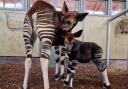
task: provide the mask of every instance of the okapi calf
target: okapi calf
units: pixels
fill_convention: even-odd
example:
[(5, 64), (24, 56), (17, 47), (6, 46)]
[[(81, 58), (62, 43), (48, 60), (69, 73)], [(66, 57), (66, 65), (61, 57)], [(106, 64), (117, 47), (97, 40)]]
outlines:
[(77, 65), (78, 61), (80, 63), (88, 63), (91, 59), (94, 62), (101, 74), (101, 76), (103, 80), (103, 88), (106, 89), (110, 89), (110, 84), (108, 79), (106, 66), (102, 59), (102, 54), (103, 52), (101, 47), (95, 43), (91, 42), (82, 42), (78, 40), (77, 40), (73, 38), (79, 37), (80, 37), (80, 36), (82, 32), (82, 30), (81, 30), (77, 32), (73, 34), (74, 33), (69, 32), (66, 34), (65, 43), (65, 44), (69, 58), (69, 62), (67, 72), (67, 76), (64, 82), (65, 85), (68, 86), (68, 89), (72, 89), (73, 85), (72, 87), (73, 80), (75, 73), (75, 69)]

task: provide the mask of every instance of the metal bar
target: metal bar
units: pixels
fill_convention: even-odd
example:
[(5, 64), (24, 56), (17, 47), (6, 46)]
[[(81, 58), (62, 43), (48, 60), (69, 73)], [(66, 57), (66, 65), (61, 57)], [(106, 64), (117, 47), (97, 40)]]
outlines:
[[(78, 5), (78, 9), (79, 13), (81, 13), (85, 12), (84, 7), (85, 0), (79, 0)], [(82, 20), (81, 25), (82, 23), (81, 28), (84, 29), (84, 21), (83, 22)], [(82, 36), (82, 40), (84, 40), (84, 36), (83, 34)], [(82, 33), (84, 34), (84, 32)]]
[(84, 9), (85, 5), (84, 7), (85, 3), (85, 0), (81, 0), (81, 12), (84, 12)]
[(28, 9), (30, 6), (30, 0), (23, 0), (24, 9), (27, 10), (28, 10)]
[(84, 6), (85, 0), (79, 0), (78, 3), (78, 10), (80, 13), (84, 12)]
[(126, 8), (128, 8), (128, 0), (126, 0)]
[(108, 0), (108, 4), (107, 7), (108, 5), (107, 12), (108, 16), (111, 16), (112, 8), (112, 0)]
[(127, 49), (127, 72), (128, 70), (128, 47)]
[(79, 0), (78, 5), (78, 12), (81, 12), (81, 0)]
[(126, 9), (125, 9), (121, 12), (114, 16), (109, 19), (108, 22), (110, 22), (115, 19), (124, 14), (128, 12), (128, 8)]
[(110, 22), (122, 15), (128, 12), (128, 8), (126, 9), (114, 16), (109, 19), (107, 23), (107, 30), (108, 28), (107, 32), (107, 36), (106, 49), (106, 63), (109, 68), (109, 64), (110, 54), (110, 47), (111, 33), (111, 23)]
[[(84, 9), (85, 5), (84, 7), (85, 3), (85, 0), (82, 0), (81, 3), (81, 11), (82, 13), (86, 11)], [(82, 29), (86, 29), (84, 27), (85, 22), (84, 24), (84, 20), (82, 23)], [(85, 32), (84, 30), (82, 37), (82, 41), (83, 41), (85, 37), (84, 36), (84, 32)]]
[(107, 33), (107, 39), (106, 52), (106, 61), (107, 67), (109, 67), (109, 63), (110, 59), (109, 61), (110, 55), (110, 46), (111, 34), (111, 25), (109, 21), (107, 24), (107, 30), (108, 28)]
[(29, 9), (32, 3), (31, 4), (31, 0), (26, 0), (27, 2), (27, 9)]

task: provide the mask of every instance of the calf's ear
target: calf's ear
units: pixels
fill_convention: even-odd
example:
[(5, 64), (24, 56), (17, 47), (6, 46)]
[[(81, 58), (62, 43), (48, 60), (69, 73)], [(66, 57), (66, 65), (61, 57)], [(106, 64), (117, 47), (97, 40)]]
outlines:
[(77, 17), (75, 18), (79, 21), (85, 20), (83, 19), (89, 14), (87, 13), (78, 13)]
[(80, 30), (74, 33), (74, 37), (76, 37), (76, 38), (81, 36), (82, 32), (84, 31), (82, 30)]

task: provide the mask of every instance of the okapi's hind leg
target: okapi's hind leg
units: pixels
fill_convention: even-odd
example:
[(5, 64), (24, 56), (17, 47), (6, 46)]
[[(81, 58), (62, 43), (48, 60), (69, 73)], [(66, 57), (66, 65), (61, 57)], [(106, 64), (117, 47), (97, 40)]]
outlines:
[(93, 54), (93, 59), (92, 60), (95, 64), (100, 72), (102, 78), (103, 84), (103, 89), (111, 89), (110, 86), (110, 84), (107, 73), (107, 67), (105, 63), (103, 62), (101, 49), (96, 49), (94, 53)]
[(51, 41), (47, 38), (45, 38), (41, 40), (41, 42), (42, 48), (40, 61), (41, 67), (42, 72), (44, 81), (44, 89), (49, 89), (49, 83), (48, 72), (49, 58), (51, 51), (51, 49), (52, 41)]
[(104, 86), (103, 84), (103, 87), (105, 89), (111, 89), (108, 77), (107, 73), (107, 69), (103, 70), (105, 71), (100, 71), (101, 73), (102, 78)]
[(37, 37), (34, 31), (30, 20), (28, 16), (26, 15), (24, 22), (23, 32), (23, 36), (25, 44), (26, 53), (25, 66), (25, 72), (23, 85), (23, 89), (28, 89), (28, 78), (31, 67), (32, 61), (31, 57), (32, 59), (32, 49), (34, 44)]

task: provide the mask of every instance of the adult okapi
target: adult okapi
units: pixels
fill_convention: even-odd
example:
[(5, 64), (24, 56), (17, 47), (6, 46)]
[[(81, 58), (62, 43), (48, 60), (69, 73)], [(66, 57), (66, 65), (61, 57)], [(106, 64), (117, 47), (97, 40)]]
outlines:
[[(41, 49), (40, 62), (43, 76), (44, 82), (44, 89), (49, 89), (49, 84), (48, 71), (48, 67), (49, 59), (48, 61), (51, 51), (51, 46), (57, 44), (53, 44), (53, 41), (55, 37), (55, 31), (60, 29), (60, 28), (66, 31), (67, 30), (71, 29), (77, 22), (79, 18), (84, 18), (86, 15), (86, 13), (80, 14), (74, 11), (75, 12), (72, 12), (68, 11), (66, 4), (64, 3), (62, 12), (57, 12), (53, 6), (46, 2), (41, 0), (37, 0), (28, 11), (26, 14), (24, 21), (23, 32), (23, 36), (25, 43), (26, 54), (25, 67), (25, 73), (23, 85), (23, 89), (27, 89), (28, 87), (28, 80), (29, 72), (31, 67), (32, 61), (32, 51), (36, 38), (39, 37), (41, 44), (42, 48)], [(70, 15), (73, 14), (75, 15), (75, 17), (70, 19)], [(34, 19), (32, 18), (34, 14), (36, 14), (36, 18)]]
[(83, 42), (75, 39), (76, 37), (80, 37), (80, 36), (82, 32), (82, 30), (79, 31), (75, 33), (71, 33), (71, 32), (66, 33), (65, 42), (66, 49), (69, 57), (69, 62), (67, 72), (67, 76), (64, 82), (65, 85), (68, 86), (68, 89), (72, 89), (73, 78), (74, 78), (75, 73), (75, 69), (77, 65), (77, 63), (88, 63), (91, 59), (94, 62), (101, 74), (101, 75), (103, 82), (103, 88), (106, 89), (110, 89), (110, 84), (108, 79), (106, 66), (102, 59), (102, 53), (103, 53), (102, 49), (98, 44), (91, 42)]

